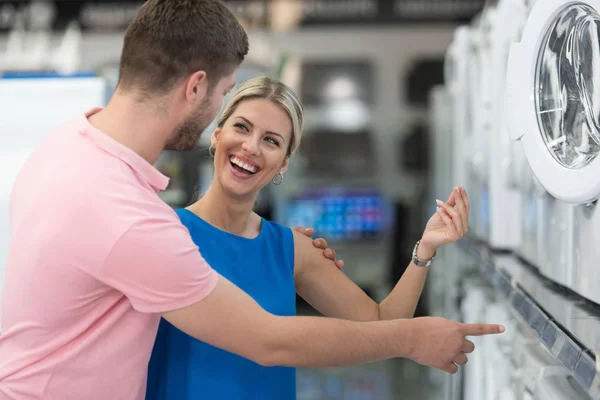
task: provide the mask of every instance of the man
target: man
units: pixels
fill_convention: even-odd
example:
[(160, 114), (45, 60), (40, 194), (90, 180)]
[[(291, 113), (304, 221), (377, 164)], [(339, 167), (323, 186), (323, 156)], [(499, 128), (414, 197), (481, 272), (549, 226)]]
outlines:
[(198, 136), (220, 110), (225, 94), (234, 87), (234, 72), (248, 52), (247, 36), (232, 14), (218, 0), (148, 0), (125, 33), (118, 88), (105, 109), (93, 109), (80, 118), (57, 128), (33, 154), (21, 171), (13, 188), (11, 206), (11, 246), (8, 257), (2, 315), (5, 330), (0, 338), (0, 399), (89, 400), (143, 399), (147, 365), (160, 316), (192, 336), (265, 365), (306, 366), (339, 366), (407, 356), (417, 362), (454, 373), (474, 347), (465, 335), (499, 333), (503, 328), (495, 325), (466, 325), (438, 318), (368, 322), (363, 323), (325, 318), (273, 316), (262, 309), (247, 295), (213, 271), (203, 259), (174, 212), (156, 194), (167, 186), (167, 179), (152, 166), (164, 149), (186, 150), (197, 144)]

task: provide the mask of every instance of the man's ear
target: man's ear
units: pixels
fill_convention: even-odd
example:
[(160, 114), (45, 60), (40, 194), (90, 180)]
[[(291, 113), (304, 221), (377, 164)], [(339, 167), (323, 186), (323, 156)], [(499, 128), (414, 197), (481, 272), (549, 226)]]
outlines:
[(188, 103), (198, 103), (204, 100), (208, 93), (208, 82), (207, 75), (205, 71), (200, 70), (193, 73), (189, 76), (186, 82), (185, 87), (185, 93), (186, 99)]

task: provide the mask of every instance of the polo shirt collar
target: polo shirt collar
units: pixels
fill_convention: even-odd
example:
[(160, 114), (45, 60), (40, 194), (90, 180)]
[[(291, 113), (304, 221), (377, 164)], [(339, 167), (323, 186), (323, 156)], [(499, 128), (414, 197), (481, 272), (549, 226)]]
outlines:
[(134, 170), (149, 184), (158, 191), (162, 191), (166, 189), (169, 183), (169, 178), (163, 174), (145, 159), (128, 147), (118, 142), (91, 124), (87, 118), (103, 109), (101, 106), (90, 110), (82, 115), (80, 133), (85, 135), (95, 142), (98, 147), (129, 165)]

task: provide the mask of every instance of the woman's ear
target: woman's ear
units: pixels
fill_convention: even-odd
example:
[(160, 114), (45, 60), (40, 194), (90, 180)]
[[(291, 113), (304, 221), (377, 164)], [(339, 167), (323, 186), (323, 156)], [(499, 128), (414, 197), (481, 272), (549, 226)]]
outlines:
[(283, 175), (286, 171), (288, 167), (289, 163), (289, 157), (286, 157), (282, 164), (282, 165), (279, 172)]
[(211, 145), (214, 146), (217, 144), (219, 136), (221, 132), (221, 128), (217, 128), (212, 132), (211, 137)]

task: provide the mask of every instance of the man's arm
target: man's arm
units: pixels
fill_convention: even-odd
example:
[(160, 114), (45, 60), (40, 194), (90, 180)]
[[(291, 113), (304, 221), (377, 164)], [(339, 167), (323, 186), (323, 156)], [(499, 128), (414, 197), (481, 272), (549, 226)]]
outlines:
[(221, 276), (219, 282), (211, 294), (196, 304), (179, 310), (163, 313), (163, 317), (179, 329), (200, 340), (267, 366), (324, 367), (344, 366), (372, 362), (397, 357), (408, 357), (419, 363), (453, 373), (457, 371), (457, 364), (465, 364), (466, 358), (465, 353), (473, 352), (474, 346), (464, 336), (500, 333), (503, 329), (497, 325), (467, 325), (439, 318), (424, 318), (371, 322), (359, 322), (317, 317), (280, 317), (267, 313), (251, 297)]
[[(219, 282), (213, 292), (203, 300), (189, 307), (163, 314), (164, 318), (181, 330), (198, 339), (242, 356), (266, 366), (329, 367), (371, 362), (394, 357), (407, 357), (410, 353), (408, 329), (395, 321), (388, 324), (359, 324), (349, 321), (315, 317), (282, 317), (271, 314), (262, 309), (251, 297), (221, 276)], [(340, 346), (340, 334), (344, 339), (344, 345)]]
[(408, 357), (419, 363), (455, 373), (456, 363), (467, 362), (464, 353), (474, 350), (471, 343), (464, 336), (475, 333), (497, 333), (500, 329), (495, 325), (470, 326), (438, 318), (426, 318), (362, 323), (314, 317), (282, 317), (269, 314), (239, 288), (218, 275), (203, 259), (185, 227), (171, 214), (161, 218), (157, 216), (142, 219), (131, 226), (113, 245), (101, 270), (91, 272), (101, 281), (126, 295), (134, 308), (140, 312), (160, 314), (181, 330), (198, 339), (266, 365), (313, 366), (337, 366), (369, 362), (394, 357)]

